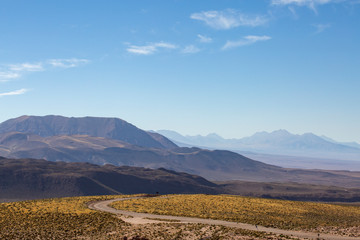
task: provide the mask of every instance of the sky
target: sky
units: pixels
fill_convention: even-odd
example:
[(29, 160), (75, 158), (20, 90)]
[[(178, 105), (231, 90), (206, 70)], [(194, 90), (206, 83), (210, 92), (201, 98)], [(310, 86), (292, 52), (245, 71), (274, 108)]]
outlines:
[(189, 135), (216, 133), (226, 138), (237, 138), (249, 136), (259, 131), (273, 131), (281, 128), (297, 134), (309, 132), (330, 137), (339, 141), (360, 141), (360, 0), (155, 0), (151, 1), (143, 0), (76, 0), (0, 0), (0, 122), (23, 115), (45, 115), (118, 117), (146, 130), (166, 129)]

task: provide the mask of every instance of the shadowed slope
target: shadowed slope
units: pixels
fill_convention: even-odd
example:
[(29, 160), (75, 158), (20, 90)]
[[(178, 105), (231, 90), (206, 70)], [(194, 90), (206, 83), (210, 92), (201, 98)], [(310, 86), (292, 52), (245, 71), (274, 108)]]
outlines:
[(70, 196), (121, 194), (144, 193), (210, 193), (215, 194), (219, 192), (217, 185), (208, 181), (201, 177), (188, 174), (170, 171), (163, 169), (151, 169), (132, 167), (117, 167), (110, 165), (100, 166), (87, 163), (50, 162), (45, 160), (25, 159), (10, 159), (0, 158), (0, 196), (4, 199), (27, 199)]

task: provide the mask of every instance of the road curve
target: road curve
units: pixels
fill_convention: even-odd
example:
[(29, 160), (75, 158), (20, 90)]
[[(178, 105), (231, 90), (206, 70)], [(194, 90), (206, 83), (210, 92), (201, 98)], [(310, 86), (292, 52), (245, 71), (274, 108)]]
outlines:
[[(260, 231), (270, 233), (280, 234), (302, 238), (315, 239), (319, 239), (318, 233), (298, 231), (286, 230), (265, 227), (261, 226), (257, 226), (249, 224), (217, 220), (198, 218), (188, 217), (184, 217), (165, 215), (159, 215), (144, 213), (140, 213), (121, 210), (118, 210), (108, 206), (110, 204), (116, 201), (131, 200), (129, 199), (143, 198), (141, 197), (131, 197), (129, 198), (120, 198), (95, 202), (89, 204), (89, 208), (95, 210), (116, 214), (120, 214), (126, 216), (130, 216), (137, 219), (142, 219), (146, 218), (151, 219), (158, 219), (178, 221), (184, 223), (197, 223), (213, 225), (220, 225), (228, 227), (233, 227), (256, 231)], [(320, 234), (320, 239), (329, 240), (355, 240), (360, 238), (333, 235), (327, 234)], [(146, 220), (142, 223), (151, 223), (151, 220)]]

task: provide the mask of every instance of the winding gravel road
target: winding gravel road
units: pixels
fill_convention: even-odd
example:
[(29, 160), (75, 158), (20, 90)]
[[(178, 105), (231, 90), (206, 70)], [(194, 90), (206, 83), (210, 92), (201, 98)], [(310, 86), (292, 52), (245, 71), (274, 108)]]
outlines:
[[(159, 219), (172, 221), (176, 221), (184, 223), (197, 223), (213, 225), (220, 225), (228, 227), (233, 227), (256, 231), (263, 231), (263, 232), (280, 234), (302, 238), (314, 239), (318, 239), (318, 233), (298, 231), (285, 230), (260, 226), (251, 225), (251, 224), (240, 223), (218, 220), (207, 219), (188, 217), (184, 217), (165, 215), (159, 215), (144, 213), (140, 213), (121, 210), (118, 210), (108, 206), (110, 204), (116, 201), (120, 201), (138, 198), (143, 198), (141, 197), (134, 197), (130, 198), (120, 198), (90, 203), (88, 208), (95, 210), (116, 214), (120, 214), (124, 216), (122, 219), (127, 222), (134, 224), (143, 224), (160, 222), (152, 219)], [(327, 234), (320, 234), (320, 239), (329, 240), (359, 240), (359, 238), (351, 237), (340, 236)]]

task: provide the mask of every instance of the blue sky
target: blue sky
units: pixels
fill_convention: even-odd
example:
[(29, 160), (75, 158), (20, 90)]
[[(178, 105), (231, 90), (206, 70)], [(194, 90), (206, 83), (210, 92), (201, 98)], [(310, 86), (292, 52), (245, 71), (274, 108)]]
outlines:
[(236, 138), (250, 135), (258, 131), (271, 131), (279, 129), (286, 129), (294, 133), (312, 132), (319, 135), (325, 135), (340, 141), (360, 141), (360, 0), (209, 0), (205, 1), (179, 0), (129, 1), (61, 0), (56, 1), (1, 0), (0, 8), (0, 121), (23, 115), (46, 115), (119, 117), (143, 129), (168, 129), (191, 135), (215, 132), (226, 138)]

